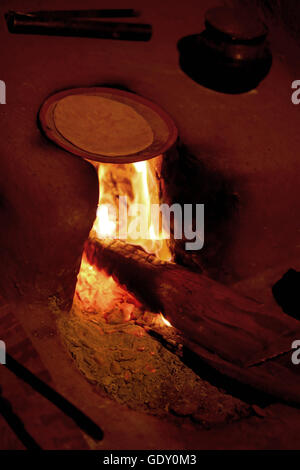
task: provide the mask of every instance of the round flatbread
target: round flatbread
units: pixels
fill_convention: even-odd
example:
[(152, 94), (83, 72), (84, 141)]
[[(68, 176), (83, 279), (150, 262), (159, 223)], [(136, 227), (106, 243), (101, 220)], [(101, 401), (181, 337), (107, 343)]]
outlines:
[(57, 131), (66, 139), (74, 145), (81, 149), (91, 153), (107, 156), (120, 156), (133, 154), (145, 149), (153, 143), (153, 132), (146, 120), (131, 107), (120, 102), (98, 96), (90, 95), (70, 95), (60, 100), (56, 105), (54, 111), (54, 121)]

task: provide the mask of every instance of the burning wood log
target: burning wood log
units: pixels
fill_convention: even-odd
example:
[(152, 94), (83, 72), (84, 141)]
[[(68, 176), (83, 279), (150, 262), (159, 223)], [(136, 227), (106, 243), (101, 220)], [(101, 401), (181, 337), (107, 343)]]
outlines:
[(275, 310), (271, 312), (254, 300), (242, 296), (230, 289), (204, 276), (169, 262), (162, 262), (139, 247), (129, 245), (119, 240), (101, 240), (89, 237), (85, 245), (85, 253), (90, 264), (105, 270), (131, 291), (153, 310), (163, 313), (170, 322), (184, 334), (186, 346), (199, 357), (221, 373), (286, 401), (300, 404), (300, 380), (299, 369), (291, 364), (291, 345), (294, 339), (300, 337), (300, 325), (298, 321)]
[(267, 311), (265, 307), (254, 300), (244, 297), (224, 286), (204, 276), (172, 263), (159, 261), (156, 257), (145, 252), (142, 248), (127, 244), (119, 240), (99, 240), (95, 238), (89, 238), (85, 245), (85, 252), (89, 262), (116, 278), (132, 292), (153, 311), (160, 312), (177, 328), (182, 331), (187, 339), (214, 353), (218, 354), (222, 359), (234, 364), (245, 367), (257, 364), (284, 353), (290, 351), (292, 342), (300, 331), (299, 322), (285, 315)]

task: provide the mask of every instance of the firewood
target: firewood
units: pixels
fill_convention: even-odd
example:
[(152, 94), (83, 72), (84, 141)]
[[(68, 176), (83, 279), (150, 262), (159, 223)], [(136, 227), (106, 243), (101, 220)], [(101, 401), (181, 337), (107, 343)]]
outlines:
[(240, 366), (248, 367), (290, 351), (293, 340), (300, 336), (300, 322), (276, 311), (268, 311), (263, 305), (252, 299), (244, 297), (227, 287), (203, 275), (169, 262), (162, 262), (142, 249), (119, 240), (99, 240), (91, 237), (85, 244), (85, 253), (90, 263), (105, 271), (114, 277), (153, 311), (162, 312), (172, 325), (182, 332), (185, 338), (193, 344), (197, 344), (209, 351), (218, 355), (221, 359)]

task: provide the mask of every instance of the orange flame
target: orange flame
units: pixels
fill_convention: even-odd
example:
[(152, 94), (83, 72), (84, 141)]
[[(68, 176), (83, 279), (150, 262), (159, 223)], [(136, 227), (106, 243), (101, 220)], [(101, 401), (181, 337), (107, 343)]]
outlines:
[[(159, 204), (159, 187), (157, 179), (149, 162), (143, 161), (131, 164), (99, 164), (98, 168), (99, 186), (99, 200), (96, 219), (92, 229), (93, 234), (101, 238), (123, 238), (124, 227), (120, 225), (120, 210), (126, 210), (126, 237), (127, 243), (142, 246), (147, 252), (154, 254), (162, 260), (170, 261), (172, 257), (167, 242), (163, 228), (156, 230), (151, 220), (151, 204)], [(104, 271), (99, 271), (88, 263), (84, 256), (83, 258), (75, 292), (75, 300), (79, 301), (82, 309), (87, 313), (101, 313), (105, 316), (117, 307), (124, 321), (128, 321), (134, 317), (134, 308), (142, 306), (128, 291), (117, 283), (111, 276), (107, 276)], [(146, 226), (146, 235), (138, 239), (132, 229), (134, 214), (130, 214), (135, 205), (142, 205)], [(172, 326), (161, 313), (157, 319), (160, 326)], [(120, 207), (121, 196), (126, 202), (127, 208)]]
[[(129, 164), (124, 164), (120, 165), (110, 164), (100, 164), (98, 168), (98, 172), (100, 187), (97, 215), (93, 230), (97, 234), (99, 238), (111, 237), (116, 238), (118, 233), (122, 232), (125, 228), (119, 226), (117, 221), (120, 217), (119, 210), (119, 196), (125, 197), (128, 207), (124, 209), (127, 213), (127, 234), (126, 239), (128, 243), (141, 246), (149, 253), (154, 254), (162, 260), (169, 261), (173, 258), (169, 249), (163, 227), (159, 229), (158, 233), (151, 219), (151, 204), (159, 204), (159, 186), (150, 164), (146, 161)], [(135, 215), (133, 209), (139, 206), (143, 208), (146, 225), (146, 235), (140, 238), (135, 235), (134, 231), (135, 225), (132, 223)], [(108, 206), (115, 209), (115, 214), (109, 214)], [(117, 218), (113, 216), (117, 214)]]

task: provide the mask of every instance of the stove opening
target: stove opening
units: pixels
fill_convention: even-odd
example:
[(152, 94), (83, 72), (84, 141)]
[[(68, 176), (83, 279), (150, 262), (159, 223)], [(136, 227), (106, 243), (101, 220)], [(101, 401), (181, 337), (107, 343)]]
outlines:
[[(133, 269), (132, 260), (144, 267), (147, 273), (147, 265), (153, 269), (173, 260), (167, 231), (162, 220), (156, 226), (152, 223), (151, 210), (152, 205), (162, 203), (160, 169), (163, 156), (161, 155), (151, 160), (128, 164), (97, 164), (100, 192), (97, 216), (89, 238), (86, 242), (71, 312), (58, 319), (60, 333), (66, 346), (79, 369), (90, 382), (94, 384), (99, 392), (133, 409), (181, 422), (186, 419), (202, 426), (208, 427), (250, 415), (250, 406), (204, 380), (182, 360), (183, 352), (183, 340), (181, 335), (161, 313), (158, 306), (154, 309), (133, 294), (125, 274)], [(140, 276), (137, 270), (134, 281), (146, 299), (152, 277)], [(106, 258), (111, 256), (115, 267), (118, 262), (123, 275), (114, 277), (114, 269), (109, 269)], [(121, 217), (125, 202), (127, 217), (127, 234)], [(149, 297), (149, 304), (156, 304)]]

